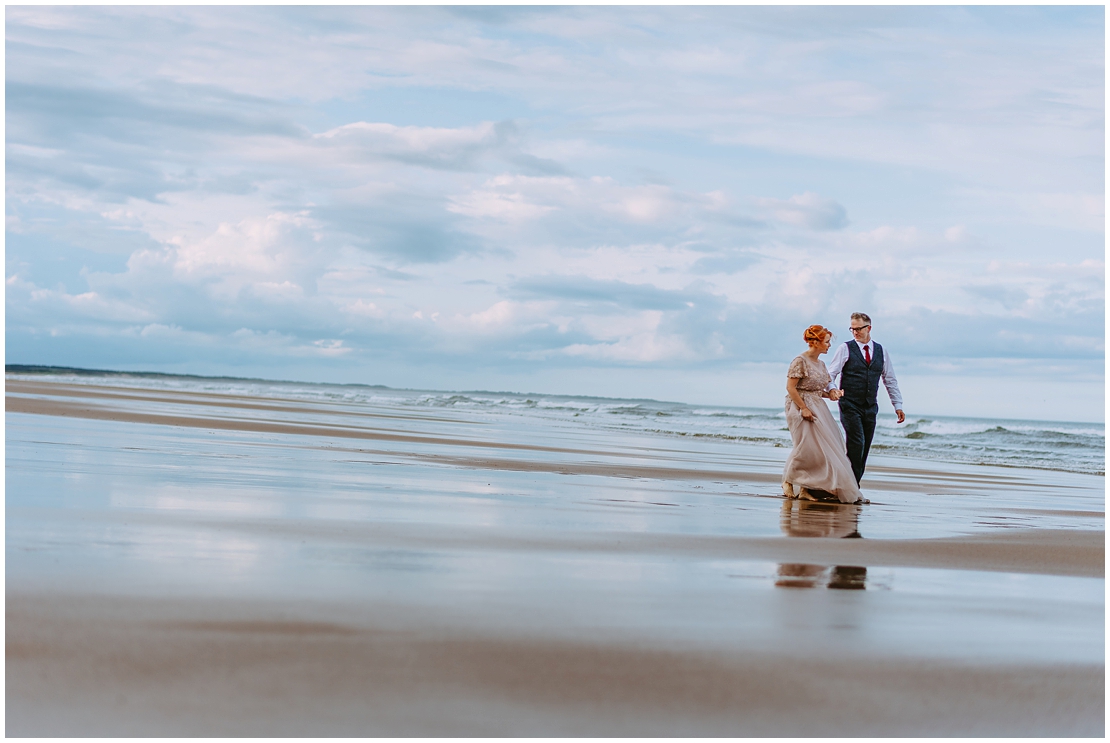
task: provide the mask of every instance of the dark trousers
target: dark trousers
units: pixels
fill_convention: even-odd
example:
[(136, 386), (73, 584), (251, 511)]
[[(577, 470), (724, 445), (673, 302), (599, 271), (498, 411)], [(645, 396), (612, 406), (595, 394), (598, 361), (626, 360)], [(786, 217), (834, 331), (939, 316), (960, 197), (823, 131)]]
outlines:
[(862, 478), (875, 429), (878, 409), (877, 404), (862, 407), (843, 398), (839, 402), (840, 420), (845, 432), (847, 453), (858, 485)]

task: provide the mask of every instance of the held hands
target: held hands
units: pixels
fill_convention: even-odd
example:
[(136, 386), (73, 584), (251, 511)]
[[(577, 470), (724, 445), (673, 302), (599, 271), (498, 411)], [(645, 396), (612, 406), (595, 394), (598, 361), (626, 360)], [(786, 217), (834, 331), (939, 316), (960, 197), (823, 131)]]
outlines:
[(828, 399), (835, 402), (840, 399), (843, 395), (843, 391), (838, 389), (832, 389), (827, 392)]

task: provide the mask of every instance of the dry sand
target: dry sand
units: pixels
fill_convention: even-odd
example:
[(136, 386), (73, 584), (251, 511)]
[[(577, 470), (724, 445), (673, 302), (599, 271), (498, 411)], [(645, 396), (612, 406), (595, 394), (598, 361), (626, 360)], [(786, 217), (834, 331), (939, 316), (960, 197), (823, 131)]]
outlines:
[[(757, 493), (746, 496), (756, 511), (781, 521), (783, 534), (813, 538), (680, 532), (641, 521), (573, 521), (610, 516), (600, 505), (561, 523), (562, 499), (525, 505), (486, 522), (445, 523), (414, 518), (365, 519), (289, 518), (201, 508), (134, 508), (9, 505), (6, 696), (8, 736), (409, 735), (831, 736), (850, 735), (1103, 735), (1104, 667), (1100, 641), (1061, 646), (1059, 658), (1020, 649), (958, 650), (991, 635), (991, 623), (1027, 643), (1032, 629), (1076, 614), (1049, 581), (1092, 581), (1104, 576), (1104, 531), (1091, 528), (998, 529), (938, 538), (836, 539), (860, 528), (858, 507), (783, 505)], [(402, 478), (480, 477), (493, 483), (535, 474), (538, 489), (572, 480), (577, 488), (691, 487), (778, 483), (773, 465), (753, 470), (698, 467), (692, 458), (640, 455), (634, 447), (553, 446), (454, 429), (456, 418), (241, 396), (7, 380), (7, 412), (27, 415), (21, 453), (65, 436), (36, 422), (63, 417), (114, 427), (103, 434), (140, 442), (152, 432), (190, 431), (296, 437), (301, 449), (404, 467)], [(304, 555), (344, 555), (371, 544), (380, 555), (438, 555), (451, 566), (484, 559), (476, 577), (457, 567), (451, 588), (434, 597), (428, 572), (377, 574), (372, 585), (344, 577), (323, 593), (292, 581), (279, 591), (231, 593), (129, 582), (140, 542), (175, 534), (232, 535), (241, 544), (270, 545), (311, 582), (325, 571)], [(803, 591), (744, 581), (690, 587), (709, 568), (766, 563), (822, 570), (831, 565), (946, 571), (954, 586), (971, 579), (994, 591), (977, 570), (1017, 577), (1052, 594), (1042, 603), (1022, 595), (923, 598), (865, 591)], [(885, 493), (986, 494), (1035, 489), (1023, 473), (887, 465), (870, 486)], [(495, 565), (531, 566), (537, 579), (520, 584), (482, 582)], [(122, 482), (135, 473), (64, 463), (78, 475)], [(1091, 508), (1026, 509), (1058, 519), (1101, 519)], [(605, 596), (646, 572), (641, 590), (608, 607)], [(923, 611), (921, 635), (933, 620), (947, 624), (917, 647), (913, 622)], [(906, 622), (906, 631), (866, 624), (872, 613)], [(686, 566), (671, 584), (657, 577), (671, 565)], [(350, 439), (377, 442), (383, 449), (344, 448)], [(525, 524), (508, 517), (533, 510), (547, 514)], [(35, 549), (58, 555), (62, 569), (35, 557)], [(718, 594), (737, 585), (732, 608)], [(366, 575), (363, 565), (340, 576)]]

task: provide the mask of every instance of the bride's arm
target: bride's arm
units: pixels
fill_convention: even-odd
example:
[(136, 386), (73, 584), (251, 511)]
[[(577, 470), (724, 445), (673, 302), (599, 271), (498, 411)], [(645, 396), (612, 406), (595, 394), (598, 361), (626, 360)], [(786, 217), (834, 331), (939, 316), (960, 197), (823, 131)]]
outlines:
[(798, 408), (803, 418), (810, 419), (814, 414), (810, 411), (801, 397), (797, 389), (799, 378), (793, 377), (787, 377), (787, 387), (788, 395)]

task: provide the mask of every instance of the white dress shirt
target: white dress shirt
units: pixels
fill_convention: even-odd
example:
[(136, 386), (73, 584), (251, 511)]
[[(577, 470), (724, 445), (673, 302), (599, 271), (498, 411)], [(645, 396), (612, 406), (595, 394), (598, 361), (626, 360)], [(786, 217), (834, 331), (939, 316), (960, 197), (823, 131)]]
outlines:
[[(884, 346), (884, 360), (881, 378), (896, 411), (902, 409), (902, 398), (889, 353)], [(831, 390), (839, 387), (839, 379), (844, 365), (849, 357), (849, 351), (847, 343), (840, 343), (837, 348), (827, 366), (831, 381), (827, 389)], [(867, 353), (874, 359), (874, 340), (869, 340), (866, 344), (854, 339), (849, 343), (856, 343), (862, 356), (867, 357), (863, 348), (867, 347)]]

